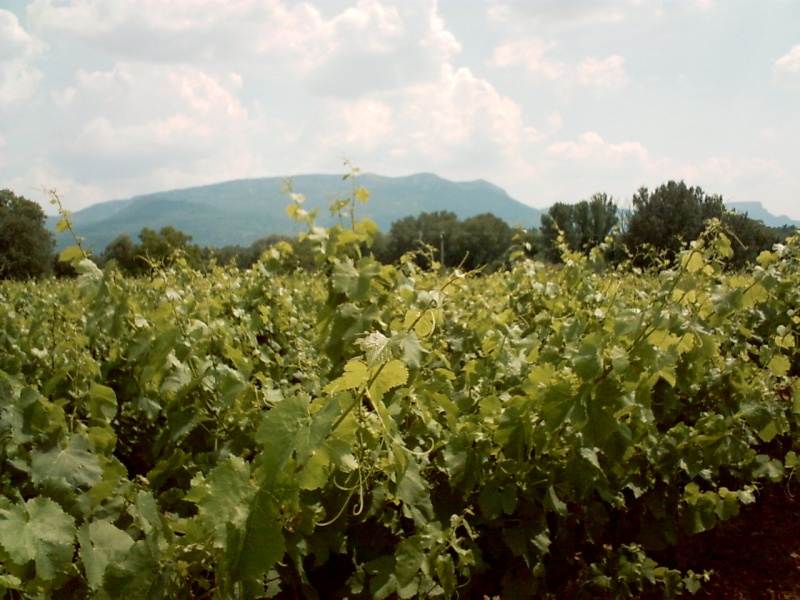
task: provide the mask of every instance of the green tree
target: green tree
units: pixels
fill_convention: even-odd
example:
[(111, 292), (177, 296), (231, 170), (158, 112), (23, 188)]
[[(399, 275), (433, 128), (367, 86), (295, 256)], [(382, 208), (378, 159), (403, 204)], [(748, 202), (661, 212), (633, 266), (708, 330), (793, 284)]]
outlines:
[(98, 263), (101, 267), (113, 260), (121, 271), (127, 274), (132, 275), (145, 273), (148, 267), (145, 262), (138, 257), (142, 251), (140, 247), (132, 241), (128, 235), (124, 234), (119, 236), (109, 243), (98, 258)]
[[(441, 261), (441, 249), (444, 244), (445, 250), (452, 241), (460, 225), (459, 220), (456, 214), (448, 211), (439, 211), (431, 213), (424, 212), (417, 216), (409, 216), (397, 221), (393, 222), (388, 235), (389, 239), (385, 249), (385, 255), (378, 257), (385, 262), (392, 262), (398, 259), (407, 252), (419, 250), (428, 245), (435, 249), (434, 258)], [(420, 263), (427, 262), (420, 258)], [(444, 259), (449, 260), (446, 253)]]
[(639, 251), (647, 244), (671, 261), (685, 243), (697, 239), (704, 229), (708, 220), (722, 217), (725, 211), (722, 197), (718, 195), (709, 196), (699, 187), (689, 187), (683, 182), (670, 181), (656, 188), (651, 194), (644, 186), (632, 197), (633, 212), (630, 217), (624, 241), (630, 252), (638, 256), (637, 261), (641, 263), (648, 261)]
[(17, 279), (25, 279), (44, 275), (52, 271), (54, 240), (52, 233), (45, 227), (46, 217), (41, 207), (36, 203), (14, 193), (8, 189), (0, 190), (0, 278)]
[(139, 254), (152, 264), (170, 265), (178, 252), (182, 252), (192, 268), (202, 268), (201, 249), (196, 245), (190, 244), (193, 237), (171, 226), (167, 226), (162, 228), (157, 232), (148, 228), (143, 228), (139, 235), (141, 242)]
[(577, 237), (574, 230), (573, 213), (573, 207), (565, 203), (557, 202), (551, 206), (547, 213), (541, 215), (541, 241), (545, 258), (556, 263), (560, 260), (561, 252), (557, 242), (559, 235), (563, 235), (565, 242), (570, 249), (577, 250)]
[(741, 268), (755, 261), (758, 256), (762, 251), (771, 249), (774, 244), (783, 242), (786, 238), (795, 233), (795, 229), (790, 227), (779, 228), (766, 226), (762, 221), (750, 218), (746, 213), (726, 212), (721, 220), (730, 234), (734, 255), (729, 264), (736, 268)]
[(618, 223), (617, 207), (609, 196), (604, 193), (596, 193), (588, 200), (583, 200), (574, 205), (556, 203), (541, 218), (541, 239), (545, 257), (554, 262), (560, 261), (561, 253), (557, 240), (560, 232), (564, 235), (564, 240), (568, 248), (573, 251), (587, 252), (604, 241)]
[(514, 233), (511, 227), (503, 220), (489, 213), (484, 213), (464, 220), (459, 226), (449, 248), (445, 247), (445, 264), (449, 266), (462, 265), (465, 269), (470, 270), (487, 265), (491, 269), (498, 268), (512, 244)]
[(501, 261), (513, 242), (513, 230), (501, 219), (489, 213), (482, 214), (460, 221), (455, 213), (446, 210), (406, 217), (393, 223), (389, 232), (374, 248), (375, 257), (384, 262), (392, 262), (398, 260), (405, 253), (429, 248), (429, 252), (418, 257), (417, 262), (422, 266), (428, 267), (428, 255), (448, 267), (462, 266), (466, 269), (472, 269), (486, 265), (497, 266)]

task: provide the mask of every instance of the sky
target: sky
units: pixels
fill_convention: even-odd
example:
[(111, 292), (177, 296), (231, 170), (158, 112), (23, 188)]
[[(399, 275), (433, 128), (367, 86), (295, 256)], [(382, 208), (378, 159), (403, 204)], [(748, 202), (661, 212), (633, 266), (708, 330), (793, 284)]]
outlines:
[(75, 211), (101, 201), (243, 178), (348, 172), (345, 160), (365, 172), (396, 177), (426, 171), (457, 182), (484, 179), (506, 190), (514, 199), (538, 208), (588, 199), (593, 193), (604, 192), (625, 208), (636, 191), (679, 179), (730, 202), (761, 202), (770, 212), (800, 220), (800, 1), (794, 0), (317, 0), (0, 0), (0, 186), (49, 207), (43, 189), (56, 189), (68, 209)]

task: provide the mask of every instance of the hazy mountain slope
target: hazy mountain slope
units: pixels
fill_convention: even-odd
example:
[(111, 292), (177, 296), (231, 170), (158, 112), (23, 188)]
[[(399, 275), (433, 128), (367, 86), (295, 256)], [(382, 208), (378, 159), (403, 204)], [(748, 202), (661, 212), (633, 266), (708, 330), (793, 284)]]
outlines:
[[(274, 234), (296, 234), (301, 228), (289, 219), (284, 210), (290, 201), (285, 189), (285, 178), (273, 177), (235, 181), (139, 196), (126, 200), (102, 203), (74, 213), (73, 221), (76, 232), (85, 238), (88, 246), (98, 252), (119, 235), (126, 234), (135, 240), (143, 227), (155, 229), (170, 225), (192, 236), (193, 242), (203, 246), (248, 245), (259, 238)], [(371, 193), (370, 203), (357, 205), (357, 215), (374, 220), (383, 231), (388, 231), (393, 221), (423, 212), (452, 211), (462, 219), (489, 211), (511, 224), (538, 227), (542, 211), (517, 202), (500, 188), (482, 180), (470, 182), (451, 182), (429, 173), (396, 178), (367, 174), (358, 178), (357, 185), (366, 187)], [(333, 200), (347, 196), (352, 190), (352, 180), (344, 180), (340, 175), (300, 175), (292, 178), (292, 189), (306, 196), (305, 208), (319, 208), (318, 222), (323, 225), (333, 224), (329, 206)], [(59, 248), (70, 244), (71, 240), (63, 234), (58, 236)]]
[(735, 202), (726, 204), (726, 208), (745, 214), (752, 219), (761, 221), (766, 225), (772, 227), (780, 227), (786, 225), (792, 225), (800, 227), (800, 221), (793, 220), (785, 215), (776, 216), (767, 211), (760, 202)]
[[(257, 239), (273, 234), (295, 235), (301, 228), (287, 217), (285, 209), (290, 200), (285, 190), (286, 179), (279, 177), (240, 180), (151, 194), (93, 205), (72, 215), (75, 229), (98, 254), (110, 241), (125, 233), (135, 240), (144, 226), (156, 230), (169, 225), (192, 236), (194, 243), (204, 246), (248, 245)], [(356, 183), (370, 190), (371, 198), (367, 205), (357, 204), (357, 215), (373, 219), (385, 233), (395, 220), (425, 212), (452, 211), (462, 219), (489, 212), (511, 224), (531, 228), (539, 227), (543, 211), (515, 201), (502, 189), (486, 181), (451, 182), (428, 172), (402, 177), (388, 177), (371, 174), (360, 175)], [(320, 225), (331, 225), (333, 221), (328, 208), (333, 200), (345, 197), (352, 192), (352, 179), (345, 180), (339, 175), (296, 175), (292, 180), (293, 189), (306, 196), (305, 208), (318, 208)], [(800, 225), (788, 217), (771, 215), (759, 202), (736, 202), (726, 206), (771, 226)], [(67, 233), (57, 236), (59, 249), (73, 242)], [(58, 219), (52, 216), (48, 221), (53, 230)]]

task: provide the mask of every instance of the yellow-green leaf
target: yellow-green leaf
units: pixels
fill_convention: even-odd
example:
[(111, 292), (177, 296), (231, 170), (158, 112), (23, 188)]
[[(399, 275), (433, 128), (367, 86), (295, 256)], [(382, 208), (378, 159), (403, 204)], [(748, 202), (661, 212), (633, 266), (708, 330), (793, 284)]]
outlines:
[(83, 259), (85, 255), (82, 249), (78, 246), (70, 246), (63, 250), (59, 255), (59, 260), (63, 262), (74, 262)]
[(788, 372), (790, 368), (790, 362), (786, 356), (782, 355), (777, 355), (772, 357), (767, 366), (773, 374), (779, 377), (785, 376)]
[(370, 196), (370, 192), (364, 187), (358, 187), (355, 192), (355, 198), (360, 202), (364, 203), (368, 202)]
[(357, 389), (369, 380), (370, 372), (369, 368), (366, 363), (358, 359), (351, 359), (345, 366), (344, 373), (338, 378), (328, 384), (324, 389), (325, 393), (332, 394), (341, 390)]
[(386, 392), (395, 387), (405, 384), (408, 378), (408, 370), (402, 361), (396, 359), (388, 362), (382, 368), (369, 389), (370, 397), (376, 402), (380, 400)]
[(69, 229), (69, 223), (67, 219), (66, 218), (62, 218), (57, 222), (56, 227), (56, 232), (61, 233)]

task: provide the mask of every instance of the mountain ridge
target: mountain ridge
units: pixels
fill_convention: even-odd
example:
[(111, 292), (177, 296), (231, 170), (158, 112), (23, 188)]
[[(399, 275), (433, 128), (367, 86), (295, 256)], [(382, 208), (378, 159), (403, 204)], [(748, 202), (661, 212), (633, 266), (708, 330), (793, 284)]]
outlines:
[[(347, 197), (352, 193), (353, 181), (340, 175), (312, 173), (285, 177), (267, 177), (240, 179), (146, 194), (99, 203), (75, 212), (71, 218), (76, 232), (86, 240), (86, 247), (98, 253), (121, 234), (136, 239), (144, 227), (156, 230), (169, 225), (193, 237), (193, 242), (201, 246), (247, 246), (256, 240), (271, 235), (295, 235), (303, 229), (286, 215), (285, 208), (291, 202), (285, 188), (288, 180), (293, 189), (306, 197), (305, 209), (319, 209), (318, 223), (326, 227), (336, 222), (328, 209), (333, 200)], [(358, 204), (355, 209), (358, 216), (373, 219), (382, 231), (388, 232), (394, 221), (425, 212), (449, 211), (464, 219), (483, 213), (491, 213), (512, 225), (536, 229), (546, 209), (537, 209), (512, 198), (505, 190), (486, 180), (450, 181), (428, 171), (399, 177), (391, 177), (368, 173), (360, 174), (354, 184), (369, 189), (371, 200), (366, 205)], [(725, 205), (769, 226), (800, 225), (789, 217), (772, 215), (758, 202), (733, 202)], [(57, 249), (62, 249), (72, 243), (71, 236), (66, 232), (56, 235)], [(59, 217), (48, 217), (48, 226), (53, 232)]]
[[(134, 240), (144, 226), (156, 230), (169, 225), (192, 236), (193, 242), (201, 246), (246, 246), (258, 239), (272, 235), (295, 235), (303, 229), (286, 215), (285, 208), (291, 201), (285, 189), (288, 180), (293, 190), (305, 196), (304, 209), (319, 209), (318, 224), (325, 226), (333, 225), (336, 217), (330, 215), (329, 206), (336, 199), (347, 197), (352, 193), (353, 181), (340, 175), (302, 174), (289, 177), (270, 177), (241, 179), (141, 195), (97, 204), (76, 212), (71, 217), (76, 232), (85, 239), (87, 247), (98, 253), (119, 235), (128, 235)], [(394, 178), (365, 172), (358, 176), (355, 184), (369, 189), (370, 202), (356, 205), (357, 217), (371, 219), (386, 233), (394, 221), (423, 212), (452, 211), (462, 220), (489, 211), (513, 226), (537, 227), (543, 211), (526, 205), (512, 198), (498, 186), (481, 179), (465, 182), (452, 182), (431, 173), (419, 173)], [(69, 237), (61, 234), (56, 237), (59, 249), (71, 244)], [(49, 217), (49, 226), (54, 230), (59, 217)]]

